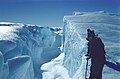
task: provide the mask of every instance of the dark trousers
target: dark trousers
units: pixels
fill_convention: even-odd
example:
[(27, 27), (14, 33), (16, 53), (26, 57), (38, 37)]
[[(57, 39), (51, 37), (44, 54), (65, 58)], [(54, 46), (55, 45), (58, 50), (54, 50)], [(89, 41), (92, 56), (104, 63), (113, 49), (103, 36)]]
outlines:
[(104, 63), (95, 62), (97, 63), (93, 62), (91, 62), (90, 75), (89, 79), (102, 79), (102, 71), (103, 69)]

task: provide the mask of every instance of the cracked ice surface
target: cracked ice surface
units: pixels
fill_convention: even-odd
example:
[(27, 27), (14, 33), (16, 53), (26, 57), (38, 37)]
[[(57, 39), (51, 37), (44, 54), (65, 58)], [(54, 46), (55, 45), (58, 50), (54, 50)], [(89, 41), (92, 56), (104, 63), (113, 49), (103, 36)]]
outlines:
[(55, 28), (43, 27), (35, 25), (31, 25), (18, 23), (4, 22), (0, 22), (0, 52), (1, 50), (0, 57), (0, 79), (42, 79), (42, 71), (39, 69), (41, 65), (45, 63), (50, 61), (52, 59), (58, 56), (61, 52), (60, 48), (61, 44), (61, 32), (57, 32), (62, 30), (60, 29), (62, 28)]

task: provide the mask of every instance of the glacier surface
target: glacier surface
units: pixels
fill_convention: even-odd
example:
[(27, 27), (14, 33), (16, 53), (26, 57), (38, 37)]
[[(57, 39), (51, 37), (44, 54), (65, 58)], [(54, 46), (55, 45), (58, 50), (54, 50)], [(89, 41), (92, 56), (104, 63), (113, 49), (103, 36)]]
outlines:
[(1, 50), (0, 57), (0, 79), (42, 79), (42, 72), (40, 69), (41, 65), (47, 62), (48, 62), (52, 59), (58, 56), (61, 52), (60, 48), (61, 44), (61, 40), (62, 36), (60, 34), (62, 33), (58, 32), (59, 31), (61, 31), (61, 28), (55, 28), (43, 27), (35, 25), (25, 24), (18, 23), (4, 22), (0, 22), (0, 52)]
[[(115, 14), (110, 14), (103, 11), (98, 11), (100, 12), (74, 12), (74, 14), (73, 15), (65, 16), (63, 20), (64, 21), (63, 34), (63, 53), (62, 53), (56, 58), (49, 62), (42, 65), (41, 68), (43, 71), (42, 76), (43, 74), (43, 79), (85, 79), (86, 65), (87, 62), (86, 59), (85, 55), (87, 51), (87, 43), (86, 38), (87, 34), (86, 32), (88, 28), (94, 29), (96, 34), (100, 35), (99, 36), (102, 40), (105, 45), (105, 49), (107, 54), (106, 57), (107, 61), (112, 62), (113, 67), (114, 66), (117, 66), (118, 70), (117, 70), (106, 65), (104, 66), (103, 73), (103, 79), (118, 79), (120, 78), (119, 74), (120, 75), (120, 53), (119, 54), (120, 48), (120, 26), (120, 16)], [(87, 78), (89, 77), (90, 69), (90, 65), (91, 63), (89, 59), (88, 64)]]
[[(120, 79), (120, 52), (119, 54), (120, 48), (120, 15), (112, 14), (107, 13), (103, 11), (98, 11), (100, 12), (74, 12), (73, 15), (64, 16), (63, 20), (64, 22), (63, 30), (60, 30), (63, 28), (57, 28), (43, 27), (35, 25), (17, 23), (5, 22), (0, 22), (0, 79), (83, 79), (85, 78), (86, 64), (86, 59), (85, 55), (87, 51), (87, 44), (86, 37), (87, 35), (86, 30), (89, 28), (94, 29), (96, 34), (100, 37), (105, 45), (105, 49), (107, 54), (106, 58), (110, 63), (104, 66), (103, 73), (103, 79)], [(87, 77), (89, 77), (90, 69), (90, 61), (89, 59), (88, 66), (88, 70)], [(118, 67), (118, 69), (110, 67), (108, 66), (110, 65)]]

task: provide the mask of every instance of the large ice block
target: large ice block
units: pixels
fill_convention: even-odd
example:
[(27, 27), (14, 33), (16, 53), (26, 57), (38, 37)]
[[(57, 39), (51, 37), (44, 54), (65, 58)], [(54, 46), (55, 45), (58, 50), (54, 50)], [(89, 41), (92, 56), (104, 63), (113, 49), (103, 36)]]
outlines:
[[(81, 69), (82, 57), (85, 53), (86, 55), (87, 47), (87, 43), (86, 39), (87, 35), (87, 29), (90, 28), (94, 30), (97, 35), (101, 38), (105, 46), (106, 54), (107, 54), (106, 56), (107, 60), (112, 62), (115, 63), (115, 61), (119, 63), (120, 63), (119, 59), (120, 55), (119, 50), (120, 52), (120, 15), (112, 14), (107, 13), (103, 11), (98, 11), (100, 12), (76, 12), (72, 15), (64, 16), (64, 20), (63, 18), (64, 23), (64, 27), (63, 31), (64, 35), (64, 54), (65, 52), (64, 64), (63, 64), (66, 69), (67, 67), (69, 75), (72, 77), (76, 74), (79, 69)], [(103, 74), (103, 78), (110, 79), (110, 77), (111, 76), (114, 75), (115, 78), (113, 79), (118, 79), (117, 73), (118, 74), (120, 74), (119, 72), (115, 70), (110, 68), (107, 66), (105, 66), (104, 69)], [(84, 73), (86, 72), (82, 71), (80, 71)], [(109, 74), (113, 74), (112, 75), (109, 76)], [(77, 78), (76, 76), (75, 78)], [(111, 78), (112, 79), (112, 76)]]

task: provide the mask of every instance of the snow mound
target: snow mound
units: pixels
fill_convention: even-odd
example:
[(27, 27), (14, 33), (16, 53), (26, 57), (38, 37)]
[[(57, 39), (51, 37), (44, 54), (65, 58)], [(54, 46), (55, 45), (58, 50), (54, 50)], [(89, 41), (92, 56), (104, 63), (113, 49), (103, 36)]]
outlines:
[(41, 70), (43, 71), (42, 76), (43, 74), (43, 79), (71, 79), (68, 74), (68, 70), (67, 72), (66, 68), (64, 68), (62, 64), (63, 64), (64, 54), (65, 53), (61, 53), (58, 57), (47, 63), (46, 63), (41, 66)]

